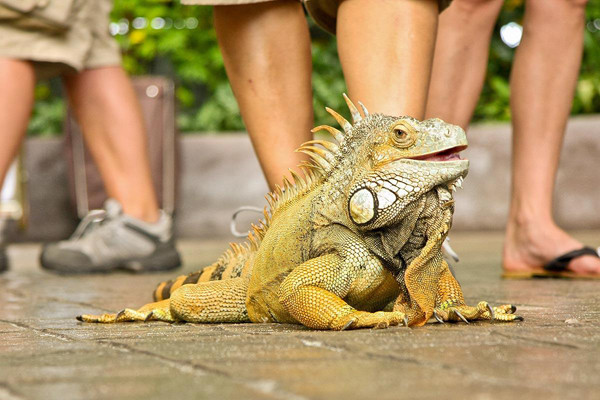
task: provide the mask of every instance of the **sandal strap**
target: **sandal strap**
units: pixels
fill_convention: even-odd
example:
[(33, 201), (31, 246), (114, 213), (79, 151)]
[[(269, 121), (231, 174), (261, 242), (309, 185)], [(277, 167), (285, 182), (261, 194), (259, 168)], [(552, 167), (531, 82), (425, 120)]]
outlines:
[(574, 259), (579, 257), (588, 255), (593, 256), (600, 258), (600, 255), (598, 250), (586, 246), (586, 247), (568, 252), (550, 261), (544, 265), (543, 269), (550, 271), (563, 271), (567, 269), (570, 262)]

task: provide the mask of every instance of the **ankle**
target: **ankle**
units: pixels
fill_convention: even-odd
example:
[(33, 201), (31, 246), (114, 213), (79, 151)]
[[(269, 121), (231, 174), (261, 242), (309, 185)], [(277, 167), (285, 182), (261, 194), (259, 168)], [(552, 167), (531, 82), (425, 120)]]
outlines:
[(507, 229), (526, 230), (533, 228), (548, 228), (556, 226), (551, 212), (545, 208), (534, 205), (528, 206), (512, 204), (509, 213), (507, 223)]
[(131, 217), (142, 221), (148, 223), (156, 223), (160, 218), (160, 211), (155, 207), (128, 207), (124, 205), (123, 208), (123, 213)]

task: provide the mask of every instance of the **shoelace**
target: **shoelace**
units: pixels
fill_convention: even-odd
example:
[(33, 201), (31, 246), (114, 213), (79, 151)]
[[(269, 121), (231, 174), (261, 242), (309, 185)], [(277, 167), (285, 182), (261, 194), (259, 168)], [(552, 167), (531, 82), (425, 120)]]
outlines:
[(100, 210), (91, 210), (81, 221), (78, 225), (74, 233), (71, 235), (70, 240), (77, 240), (81, 238), (89, 231), (91, 231), (98, 227), (107, 217), (107, 212), (104, 210), (98, 209)]
[(443, 253), (447, 258), (451, 258), (454, 262), (459, 262), (459, 258), (458, 254), (454, 251), (450, 245), (450, 238), (447, 236), (442, 245), (442, 249)]
[(246, 211), (254, 212), (258, 214), (263, 215), (263, 210), (257, 207), (251, 206), (242, 206), (235, 210), (231, 218), (230, 225), (230, 232), (234, 237), (243, 238), (249, 235), (249, 231), (243, 232), (238, 231), (236, 225), (236, 219), (239, 214)]

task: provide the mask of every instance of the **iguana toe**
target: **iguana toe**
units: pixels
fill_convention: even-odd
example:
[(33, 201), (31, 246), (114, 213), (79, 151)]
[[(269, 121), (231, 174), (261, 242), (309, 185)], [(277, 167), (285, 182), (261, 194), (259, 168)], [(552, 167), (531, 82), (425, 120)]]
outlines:
[(483, 320), (508, 322), (513, 321), (522, 321), (523, 318), (514, 314), (517, 308), (513, 305), (504, 305), (493, 307), (486, 301), (481, 301), (475, 307), (469, 306), (463, 304), (459, 305), (453, 305), (446, 303), (435, 309), (433, 315), (439, 323), (443, 323), (447, 321), (457, 322), (462, 321), (466, 323), (470, 321)]
[[(361, 311), (357, 311), (344, 317), (344, 323), (342, 326), (339, 321), (335, 325), (341, 326), (338, 330), (358, 329), (365, 328), (384, 329), (390, 326), (395, 326), (402, 323), (408, 326), (408, 321), (405, 314), (397, 311), (389, 312), (380, 311), (373, 313)], [(331, 329), (335, 329), (334, 325)]]
[(126, 308), (115, 314), (89, 315), (86, 314), (78, 316), (77, 319), (82, 322), (95, 323), (135, 322), (138, 321), (142, 322), (153, 321), (175, 322), (168, 307), (168, 301), (157, 303), (151, 303), (137, 310)]
[(92, 315), (84, 314), (76, 317), (76, 319), (82, 322), (91, 323), (112, 323), (116, 322), (116, 314), (112, 314)]

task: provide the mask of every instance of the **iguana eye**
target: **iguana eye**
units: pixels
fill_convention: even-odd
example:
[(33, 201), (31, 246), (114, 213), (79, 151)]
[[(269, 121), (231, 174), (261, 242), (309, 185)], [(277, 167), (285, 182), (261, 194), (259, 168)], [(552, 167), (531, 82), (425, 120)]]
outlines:
[(403, 121), (401, 121), (392, 128), (393, 138), (395, 145), (402, 148), (406, 148), (415, 143), (416, 135), (413, 128), (409, 125)]
[(404, 130), (401, 128), (397, 127), (393, 129), (397, 140), (405, 140), (408, 135), (408, 133)]

